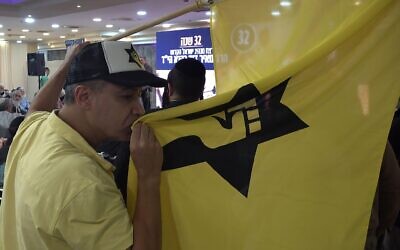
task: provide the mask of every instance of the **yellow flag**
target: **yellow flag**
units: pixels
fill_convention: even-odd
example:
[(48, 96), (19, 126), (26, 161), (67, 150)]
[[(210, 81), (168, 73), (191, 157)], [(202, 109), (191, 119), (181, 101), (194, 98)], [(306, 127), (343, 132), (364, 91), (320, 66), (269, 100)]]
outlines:
[[(212, 27), (211, 31), (217, 83), (217, 93), (223, 92), (234, 89), (246, 83), (256, 81), (271, 75), (294, 64), (306, 57), (314, 57), (310, 62), (333, 49), (342, 41), (346, 39), (357, 29), (367, 24), (376, 13), (380, 12), (391, 0), (310, 0), (304, 1), (296, 0), (264, 1), (250, 0), (246, 1), (236, 0), (220, 0), (212, 8)], [(305, 64), (303, 60), (298, 66), (304, 68)]]
[[(292, 1), (294, 9), (299, 4), (298, 16), (310, 19), (307, 25), (294, 19), (287, 24), (286, 38), (278, 42), (281, 36), (255, 32), (258, 37), (266, 35), (272, 40), (254, 54), (254, 58), (228, 57), (228, 66), (217, 65), (218, 86), (227, 83), (228, 89), (214, 98), (146, 115), (141, 120), (154, 128), (157, 137), (163, 146), (164, 158), (161, 187), (163, 242), (163, 250), (241, 250), (245, 249), (256, 250), (268, 249), (281, 250), (363, 250), (370, 213), (389, 127), (400, 90), (397, 75), (400, 71), (400, 14), (400, 1), (360, 1), (360, 9), (347, 12), (344, 3), (349, 1), (309, 1), (317, 4), (308, 10), (308, 1)], [(242, 5), (241, 14), (229, 19), (230, 11), (239, 1), (219, 1), (213, 8), (213, 24), (236, 27), (232, 22), (239, 22), (243, 15), (255, 16), (252, 8), (261, 8), (259, 1), (245, 1), (246, 6)], [(131, 165), (128, 182), (128, 210), (133, 215), (136, 196), (136, 173)], [(213, 31), (213, 42), (217, 44), (229, 43), (232, 37)], [(275, 49), (274, 44), (288, 48), (286, 55), (262, 54)], [(329, 31), (329, 25), (321, 22), (335, 17), (335, 13), (344, 13)], [(324, 16), (318, 15), (321, 19), (299, 13), (306, 10), (310, 13), (322, 11)], [(257, 58), (283, 58), (279, 63), (272, 60), (250, 62)], [(219, 69), (225, 71), (226, 76), (221, 78)], [(273, 23), (266, 22), (265, 27), (271, 27)], [(265, 74), (259, 70), (265, 65)], [(220, 5), (229, 2), (229, 6)]]

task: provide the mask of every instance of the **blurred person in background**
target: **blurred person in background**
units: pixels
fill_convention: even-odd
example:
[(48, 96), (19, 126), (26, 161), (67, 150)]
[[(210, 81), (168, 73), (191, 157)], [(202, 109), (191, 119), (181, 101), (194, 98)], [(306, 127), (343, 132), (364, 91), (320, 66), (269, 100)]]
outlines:
[(22, 87), (17, 87), (17, 91), (19, 91), (21, 98), (19, 107), (21, 111), (22, 114), (26, 114), (28, 112), (30, 105), (30, 103), (26, 95), (25, 89)]

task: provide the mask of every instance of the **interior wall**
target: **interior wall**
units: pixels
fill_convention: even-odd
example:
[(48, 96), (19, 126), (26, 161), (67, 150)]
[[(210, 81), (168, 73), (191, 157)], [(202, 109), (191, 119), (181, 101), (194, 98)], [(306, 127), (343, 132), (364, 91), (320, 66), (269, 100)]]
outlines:
[(0, 41), (0, 84), (4, 86), (6, 88), (10, 88), (11, 84), (11, 76), (10, 49), (10, 45), (8, 42), (4, 41)]
[(22, 43), (20, 44), (14, 43), (10, 43), (11, 57), (11, 84), (10, 89), (12, 89), (18, 87), (22, 87), (26, 89), (28, 85), (27, 76), (28, 76), (27, 63), (27, 58), (28, 48), (27, 44)]
[[(28, 44), (23, 43), (21, 44), (6, 42), (0, 42), (0, 82), (5, 88), (10, 90), (19, 86), (24, 87), (26, 90), (28, 86), (28, 77), (27, 62)], [(32, 45), (28, 47), (32, 50)]]

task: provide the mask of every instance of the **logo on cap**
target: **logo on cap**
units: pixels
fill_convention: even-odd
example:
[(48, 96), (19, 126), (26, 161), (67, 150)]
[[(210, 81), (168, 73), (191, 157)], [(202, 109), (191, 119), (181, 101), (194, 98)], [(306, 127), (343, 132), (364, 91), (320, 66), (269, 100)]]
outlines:
[(128, 53), (129, 57), (129, 63), (133, 62), (137, 64), (141, 69), (144, 69), (144, 67), (140, 60), (139, 56), (133, 47), (131, 43), (131, 47), (130, 49), (126, 49), (124, 50)]

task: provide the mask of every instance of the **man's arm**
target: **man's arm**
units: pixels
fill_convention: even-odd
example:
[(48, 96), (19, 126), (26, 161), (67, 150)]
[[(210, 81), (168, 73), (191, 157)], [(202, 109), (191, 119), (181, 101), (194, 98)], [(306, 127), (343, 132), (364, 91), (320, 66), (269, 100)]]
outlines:
[(134, 240), (133, 250), (161, 250), (161, 226), (160, 191), (160, 176), (163, 157), (162, 148), (149, 127), (141, 123), (137, 123), (134, 127), (132, 132), (130, 148), (132, 159), (135, 165), (137, 171), (138, 181), (137, 196), (135, 212), (133, 220)]
[(68, 48), (67, 53), (63, 62), (54, 74), (49, 80), (47, 84), (40, 90), (34, 99), (27, 114), (27, 116), (34, 112), (39, 111), (46, 111), (50, 112), (57, 107), (57, 104), (60, 93), (65, 83), (66, 78), (68, 73), (69, 67), (72, 61), (82, 48), (86, 46), (89, 43), (83, 43), (81, 44), (72, 46)]

